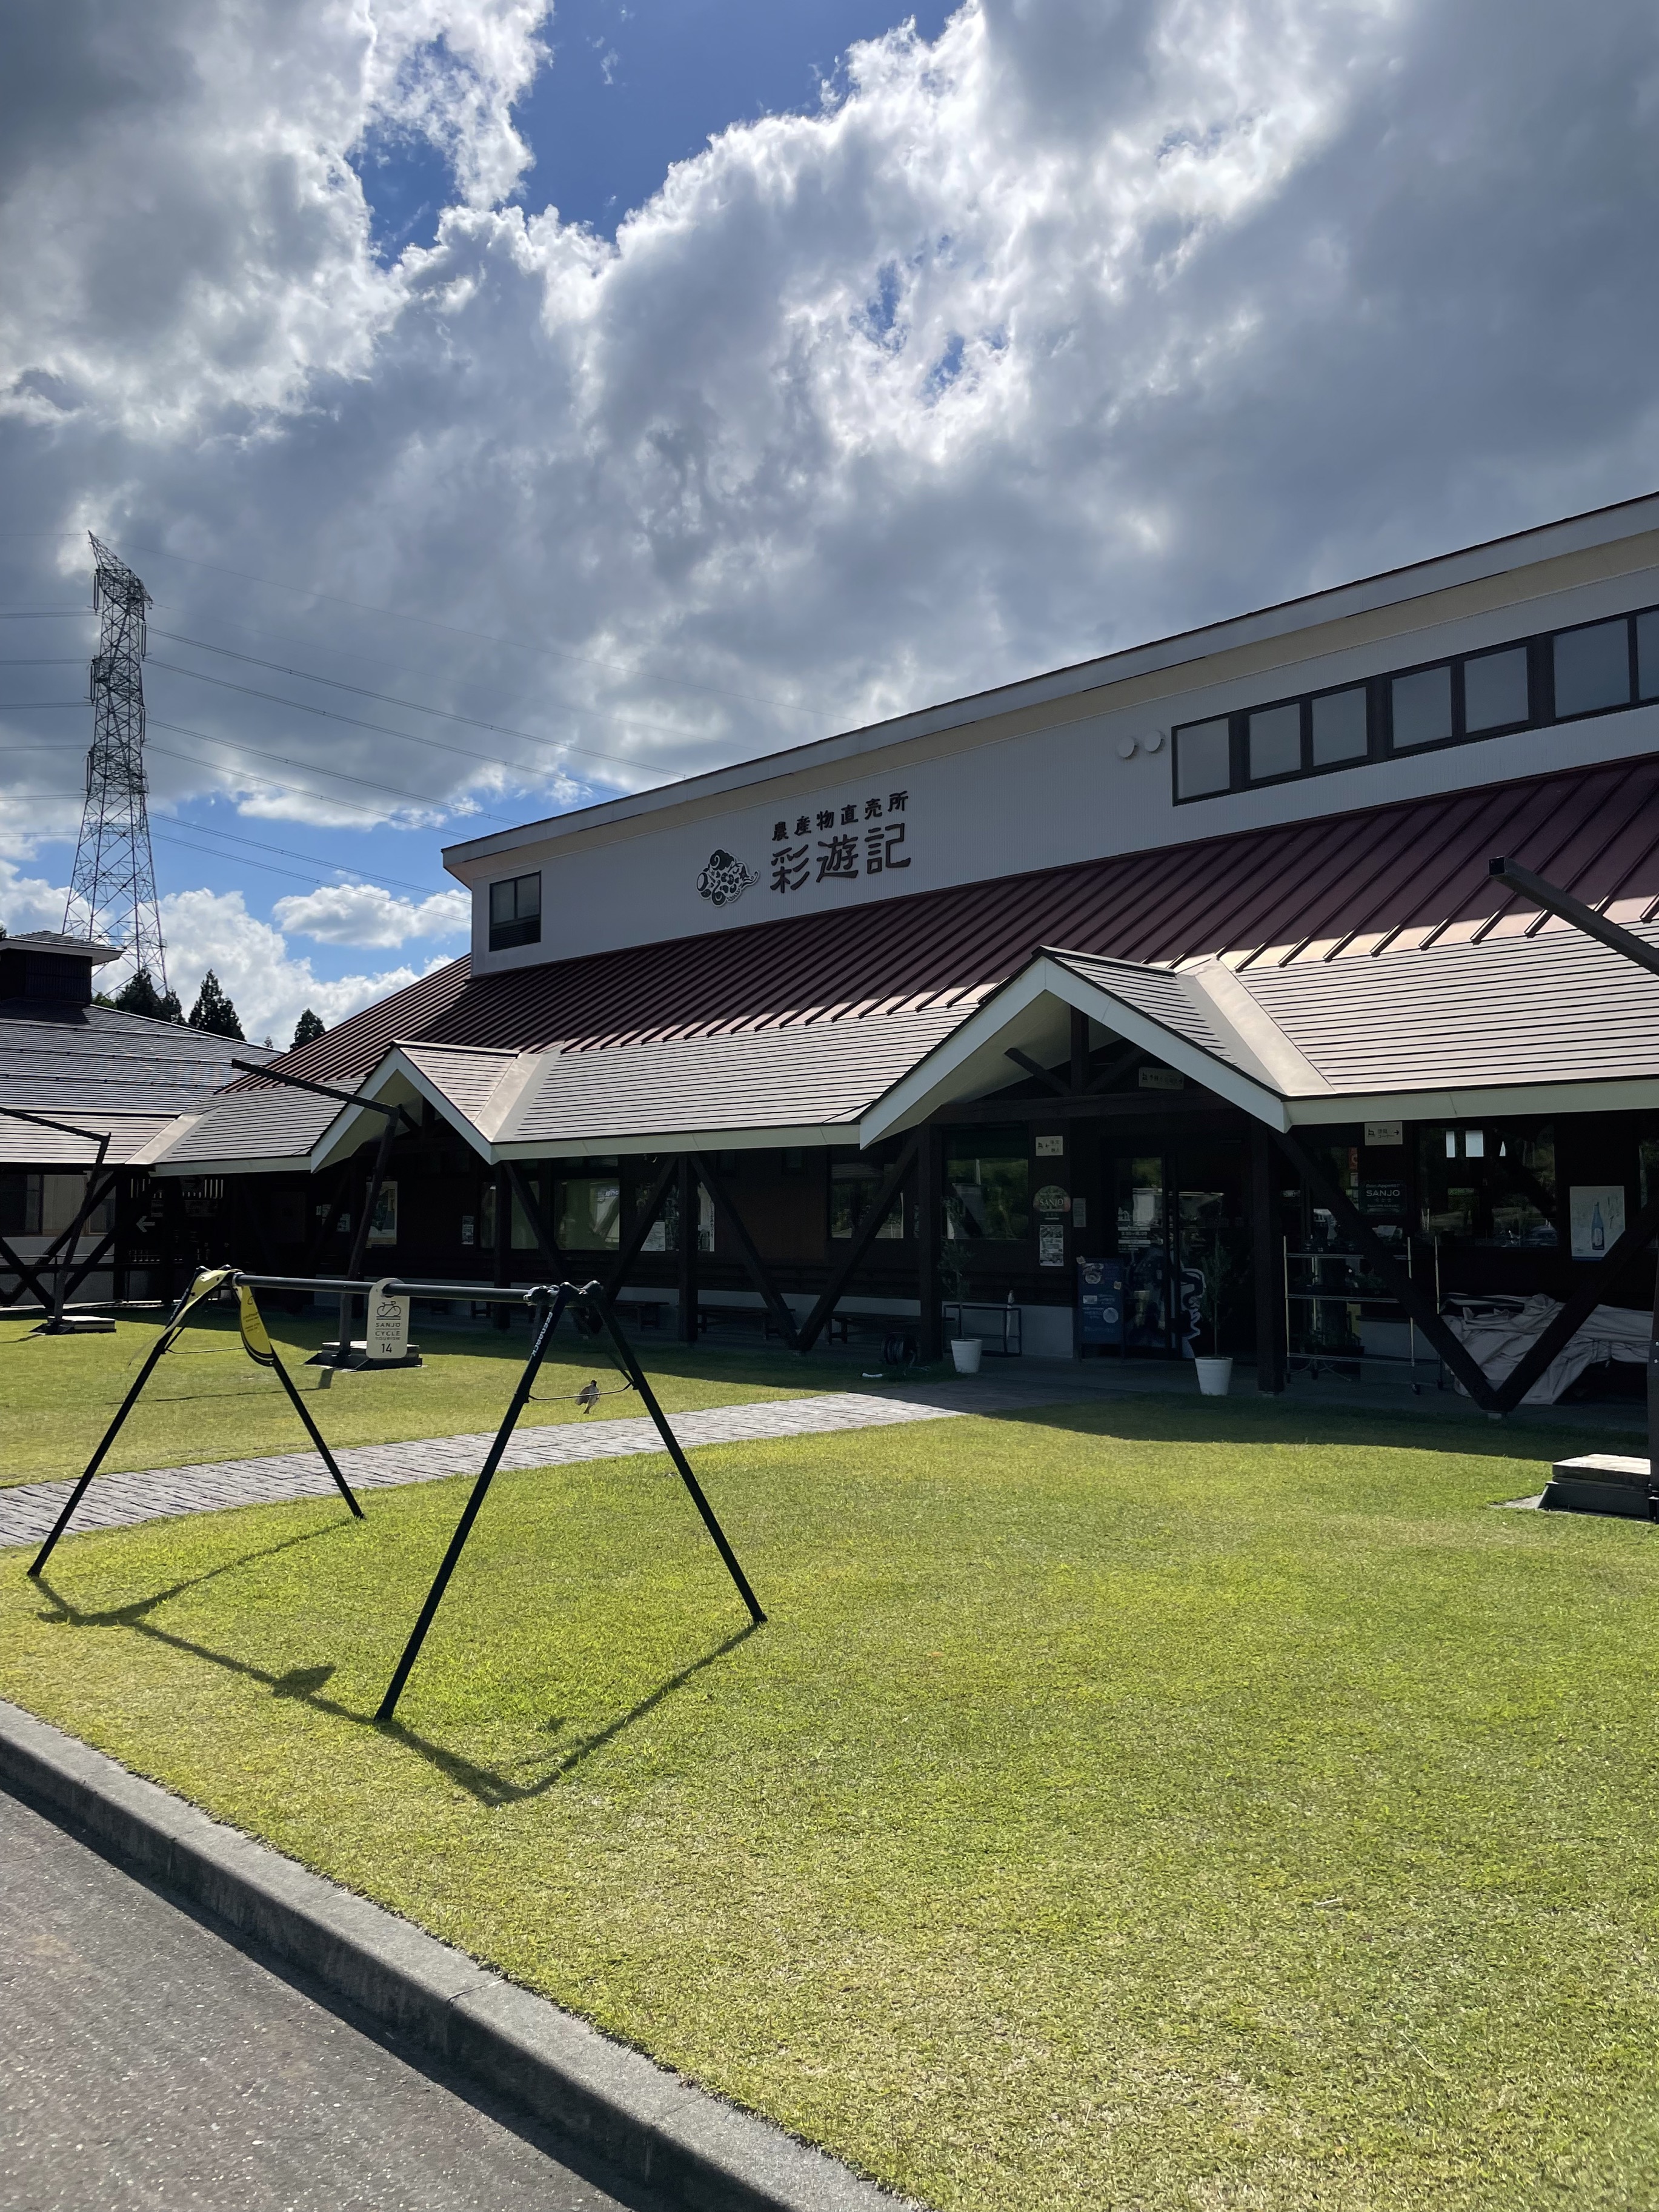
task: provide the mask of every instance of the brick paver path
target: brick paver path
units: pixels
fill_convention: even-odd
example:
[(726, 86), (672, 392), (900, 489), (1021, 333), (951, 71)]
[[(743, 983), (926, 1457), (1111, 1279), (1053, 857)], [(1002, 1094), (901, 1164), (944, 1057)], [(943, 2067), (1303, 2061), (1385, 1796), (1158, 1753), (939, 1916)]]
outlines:
[[(921, 1387), (906, 1396), (847, 1392), (706, 1409), (670, 1416), (676, 1435), (686, 1448), (842, 1431), (1023, 1408), (1077, 1395), (1075, 1386), (986, 1378)], [(103, 1474), (91, 1485), (67, 1533), (303, 1497), (338, 1495), (318, 1455), (307, 1451), (234, 1461)], [(476, 1434), (338, 1449), (335, 1459), (355, 1490), (420, 1482), (477, 1472), (493, 1437)], [(520, 1469), (659, 1451), (663, 1448), (653, 1422), (644, 1416), (519, 1428), (501, 1464)], [(72, 1481), (58, 1480), (0, 1488), (0, 1547), (34, 1544), (47, 1535), (72, 1487)]]

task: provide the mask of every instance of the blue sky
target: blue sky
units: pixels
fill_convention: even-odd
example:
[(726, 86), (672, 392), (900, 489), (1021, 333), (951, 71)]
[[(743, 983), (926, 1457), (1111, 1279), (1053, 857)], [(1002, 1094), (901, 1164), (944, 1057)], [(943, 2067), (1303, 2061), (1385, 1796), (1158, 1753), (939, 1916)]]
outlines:
[[(17, 9), (0, 107), (0, 616), (86, 604), (89, 526), (134, 564), (154, 593), (149, 770), (171, 958), (187, 993), (210, 962), (257, 1034), (285, 1035), (305, 1002), (335, 1021), (459, 945), (439, 849), (474, 832), (718, 766), (1650, 489), (1659, 478), (1653, 106), (1659, 27), (1650, 0), (969, 0), (903, 15), (870, 0), (434, 0), (146, 1), (143, 10)], [(0, 623), (0, 917), (29, 927), (62, 915), (88, 729), (85, 615)]]
[[(533, 212), (555, 206), (564, 221), (585, 223), (605, 234), (658, 190), (671, 164), (699, 154), (712, 134), (766, 113), (808, 112), (817, 106), (823, 82), (836, 82), (847, 48), (911, 20), (925, 40), (934, 38), (951, 9), (939, 0), (897, 8), (886, 0), (560, 0), (546, 41), (553, 56), (513, 112), (536, 158), (519, 197)], [(449, 167), (428, 144), (381, 133), (356, 167), (374, 212), (377, 243), (394, 253), (408, 243), (429, 244), (450, 187)]]
[[(258, 916), (320, 884), (360, 879), (416, 902), (453, 884), (441, 864), (443, 845), (510, 821), (562, 810), (558, 795), (501, 796), (478, 814), (433, 827), (400, 827), (374, 819), (374, 793), (326, 770), (329, 720), (205, 684), (181, 672), (191, 668), (435, 740), (490, 746), (490, 736), (266, 670), (234, 665), (156, 635), (148, 671), (155, 860), (160, 889), (238, 892)], [(712, 133), (761, 114), (814, 111), (849, 45), (913, 19), (924, 36), (935, 33), (949, 10), (941, 4), (901, 9), (879, 0), (562, 0), (546, 41), (552, 55), (512, 112), (535, 157), (518, 199), (532, 212), (549, 206), (606, 234), (659, 189), (671, 164), (699, 153)], [(302, 596), (283, 582), (225, 579), (237, 587), (215, 622), (191, 624), (258, 659), (308, 668), (383, 694), (423, 696), (434, 630), (406, 613), (356, 617), (355, 652), (319, 644)], [(416, 133), (380, 131), (356, 160), (382, 257), (432, 242), (440, 210), (456, 197), (449, 162)], [(264, 759), (273, 782), (329, 795), (334, 813), (363, 811), (349, 823), (321, 827), (301, 819), (252, 820), (233, 795), (167, 797), (181, 759), (222, 757), (198, 737), (233, 730)], [(128, 549), (158, 603), (151, 625), (160, 634), (180, 623), (185, 574), (164, 553)], [(467, 703), (474, 716), (516, 726), (523, 657), (503, 648), (502, 681), (494, 697), (485, 673)], [(375, 961), (362, 947), (306, 939), (303, 951), (319, 978), (356, 975)], [(54, 697), (81, 687), (66, 669), (13, 683), (5, 696)], [(409, 940), (400, 957), (415, 966), (465, 948), (453, 935)], [(96, 631), (92, 621), (53, 626), (57, 647), (89, 651)], [(601, 763), (586, 763), (593, 779), (569, 804), (613, 796)], [(38, 718), (55, 733), (64, 726), (58, 709)], [(44, 840), (42, 860), (68, 865)], [(507, 743), (500, 750), (520, 758), (531, 749)]]

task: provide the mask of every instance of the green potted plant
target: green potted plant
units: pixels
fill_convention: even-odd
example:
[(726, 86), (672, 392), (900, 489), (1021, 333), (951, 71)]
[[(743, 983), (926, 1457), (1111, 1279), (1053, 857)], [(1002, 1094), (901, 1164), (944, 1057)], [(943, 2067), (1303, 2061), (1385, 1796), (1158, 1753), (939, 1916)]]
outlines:
[[(940, 1247), (938, 1275), (945, 1302), (960, 1304), (967, 1298), (969, 1285), (963, 1212), (959, 1201), (946, 1200), (947, 1234)], [(983, 1340), (961, 1333), (951, 1341), (952, 1362), (958, 1374), (979, 1373), (983, 1351)]]
[(1233, 1363), (1232, 1356), (1225, 1353), (1223, 1347), (1223, 1314), (1228, 1290), (1237, 1273), (1236, 1264), (1224, 1241), (1218, 1224), (1203, 1273), (1203, 1285), (1198, 1299), (1199, 1310), (1206, 1324), (1211, 1349), (1207, 1354), (1194, 1354), (1194, 1364), (1200, 1395), (1223, 1397), (1229, 1395)]

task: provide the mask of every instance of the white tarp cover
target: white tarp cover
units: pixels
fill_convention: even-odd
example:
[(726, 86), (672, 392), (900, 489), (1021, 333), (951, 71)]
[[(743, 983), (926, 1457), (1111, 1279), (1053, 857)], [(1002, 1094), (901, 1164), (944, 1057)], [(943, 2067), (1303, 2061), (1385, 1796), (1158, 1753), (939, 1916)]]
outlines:
[[(1648, 1311), (1603, 1305), (1596, 1308), (1525, 1395), (1523, 1404), (1554, 1403), (1590, 1365), (1610, 1360), (1645, 1364), (1653, 1322)], [(1525, 1299), (1481, 1301), (1492, 1310), (1463, 1316), (1447, 1313), (1446, 1324), (1467, 1346), (1492, 1384), (1502, 1384), (1561, 1308), (1561, 1303), (1540, 1292)]]

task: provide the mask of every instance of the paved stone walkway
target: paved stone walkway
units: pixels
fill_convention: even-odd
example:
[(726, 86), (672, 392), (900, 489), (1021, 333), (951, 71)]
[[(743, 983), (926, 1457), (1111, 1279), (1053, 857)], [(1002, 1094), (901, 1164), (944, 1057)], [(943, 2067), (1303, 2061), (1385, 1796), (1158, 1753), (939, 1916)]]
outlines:
[[(676, 1435), (686, 1448), (837, 1431), (1024, 1408), (1077, 1395), (1075, 1385), (977, 1379), (922, 1387), (905, 1397), (850, 1391), (710, 1408), (670, 1416)], [(95, 1479), (70, 1524), (69, 1534), (187, 1514), (337, 1492), (319, 1456), (309, 1451), (153, 1470), (112, 1473)], [(477, 1472), (493, 1437), (483, 1433), (338, 1449), (334, 1456), (349, 1482), (361, 1491)], [(660, 1451), (662, 1444), (653, 1423), (644, 1416), (520, 1427), (501, 1464), (520, 1469)], [(48, 1534), (74, 1485), (56, 1480), (0, 1489), (0, 1547), (37, 1543)]]

